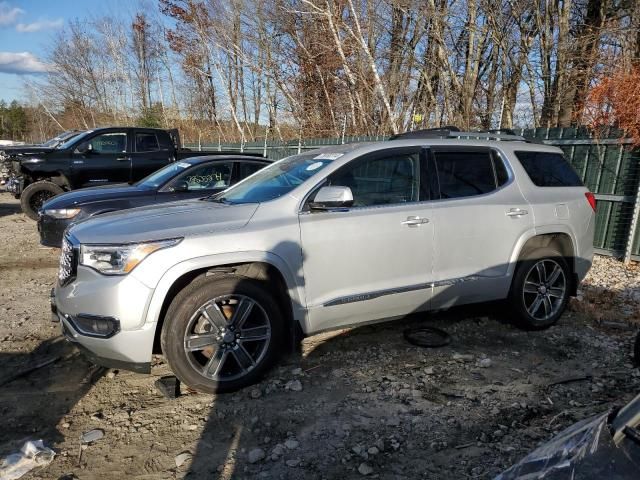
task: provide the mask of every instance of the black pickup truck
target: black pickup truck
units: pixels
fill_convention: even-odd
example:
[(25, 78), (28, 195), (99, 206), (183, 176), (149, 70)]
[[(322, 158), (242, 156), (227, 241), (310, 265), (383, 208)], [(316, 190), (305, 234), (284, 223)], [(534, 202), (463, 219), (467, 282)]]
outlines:
[(40, 208), (45, 201), (63, 192), (85, 187), (117, 183), (131, 183), (141, 179), (171, 162), (194, 156), (226, 154), (234, 152), (212, 151), (194, 151), (181, 147), (179, 136), (177, 130), (170, 130), (130, 127), (110, 127), (88, 130), (77, 135), (53, 149), (41, 149), (33, 153), (24, 153), (13, 155), (9, 149), (5, 162), (9, 163), (9, 175), (6, 181), (5, 189), (21, 200), (22, 211), (29, 217), (36, 220)]

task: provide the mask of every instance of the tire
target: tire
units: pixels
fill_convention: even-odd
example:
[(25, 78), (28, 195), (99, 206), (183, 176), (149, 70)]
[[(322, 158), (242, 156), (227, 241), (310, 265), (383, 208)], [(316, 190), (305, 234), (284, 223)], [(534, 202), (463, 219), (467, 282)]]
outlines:
[[(186, 385), (196, 390), (207, 393), (222, 393), (234, 391), (255, 383), (272, 365), (280, 352), (285, 329), (283, 317), (276, 301), (270, 291), (259, 281), (236, 275), (222, 275), (211, 277), (199, 277), (177, 294), (168, 309), (161, 334), (161, 347), (167, 361), (176, 376)], [(257, 340), (249, 338), (251, 334), (256, 338), (269, 337), (265, 340)], [(195, 350), (188, 352), (188, 345)], [(248, 310), (247, 315), (240, 315)]]
[(38, 211), (46, 201), (64, 192), (62, 188), (54, 183), (49, 181), (38, 181), (27, 186), (22, 193), (20, 199), (22, 211), (28, 217), (33, 220), (38, 220)]
[(517, 326), (526, 330), (543, 330), (555, 324), (565, 310), (571, 289), (572, 275), (566, 259), (558, 252), (550, 248), (541, 248), (527, 254), (523, 259), (519, 260), (514, 276), (509, 296), (509, 302), (515, 315), (515, 322)]

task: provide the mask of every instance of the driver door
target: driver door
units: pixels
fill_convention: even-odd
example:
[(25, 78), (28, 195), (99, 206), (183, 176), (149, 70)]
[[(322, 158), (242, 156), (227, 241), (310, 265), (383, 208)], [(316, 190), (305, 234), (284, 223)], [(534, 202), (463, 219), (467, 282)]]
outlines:
[(131, 163), (129, 142), (127, 130), (115, 130), (97, 134), (83, 142), (72, 154), (72, 170), (78, 186), (83, 187), (114, 183), (128, 183), (131, 178)]
[(329, 176), (325, 185), (350, 187), (354, 198), (353, 207), (324, 211), (303, 210), (299, 216), (306, 297), (310, 326), (316, 331), (369, 321), (399, 316), (428, 309), (431, 296), (433, 233), (431, 221), (430, 190), (427, 177), (425, 156), (419, 147), (406, 148), (392, 148), (355, 159)]

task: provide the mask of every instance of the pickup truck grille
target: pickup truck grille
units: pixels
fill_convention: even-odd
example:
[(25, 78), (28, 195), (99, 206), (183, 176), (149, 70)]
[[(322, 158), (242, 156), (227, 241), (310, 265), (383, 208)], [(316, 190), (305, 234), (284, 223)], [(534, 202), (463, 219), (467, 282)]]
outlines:
[(77, 257), (76, 250), (67, 237), (64, 237), (62, 242), (61, 253), (59, 263), (59, 268), (58, 277), (60, 285), (63, 286), (67, 284), (75, 278), (77, 270)]

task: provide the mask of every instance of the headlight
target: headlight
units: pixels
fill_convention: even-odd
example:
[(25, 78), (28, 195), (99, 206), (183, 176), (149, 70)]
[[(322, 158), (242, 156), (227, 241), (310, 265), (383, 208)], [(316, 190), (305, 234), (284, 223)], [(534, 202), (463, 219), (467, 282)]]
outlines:
[(71, 208), (67, 209), (48, 209), (44, 210), (44, 214), (52, 217), (58, 219), (69, 219), (75, 217), (80, 212), (81, 208)]
[(183, 239), (179, 238), (177, 239), (172, 239), (134, 244), (118, 245), (81, 245), (80, 250), (80, 264), (94, 269), (101, 273), (109, 275), (123, 275), (128, 273), (132, 270), (149, 255), (158, 250), (174, 246)]

